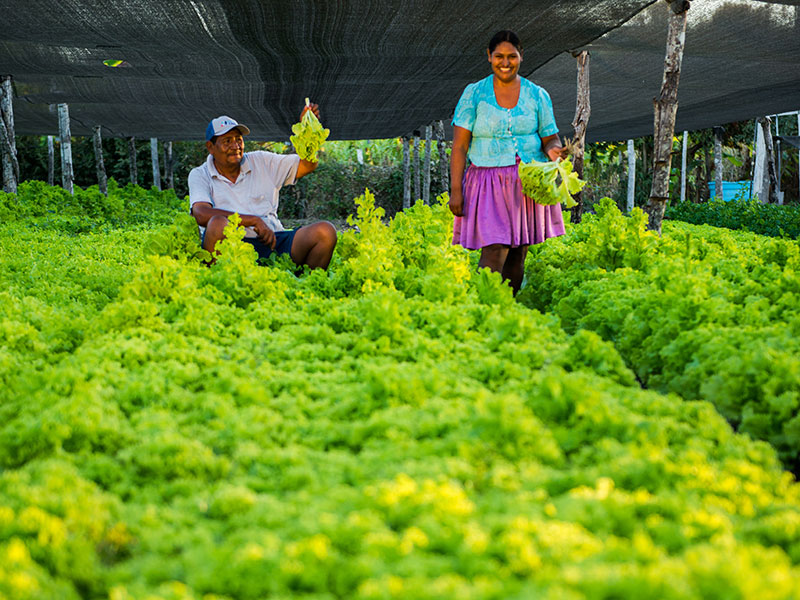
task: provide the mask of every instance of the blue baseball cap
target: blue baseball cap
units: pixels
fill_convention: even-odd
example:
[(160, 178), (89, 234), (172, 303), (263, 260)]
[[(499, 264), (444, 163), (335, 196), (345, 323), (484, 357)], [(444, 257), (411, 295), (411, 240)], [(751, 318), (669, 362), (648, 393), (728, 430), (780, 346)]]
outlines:
[(206, 130), (206, 140), (210, 141), (213, 137), (223, 135), (235, 128), (238, 128), (243, 135), (247, 135), (251, 132), (248, 127), (227, 116), (224, 115), (211, 120)]

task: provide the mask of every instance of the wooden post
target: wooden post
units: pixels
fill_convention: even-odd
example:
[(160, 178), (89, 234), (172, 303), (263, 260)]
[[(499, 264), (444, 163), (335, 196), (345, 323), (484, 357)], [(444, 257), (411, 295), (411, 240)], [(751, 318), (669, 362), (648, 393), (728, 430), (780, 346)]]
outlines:
[(762, 129), (759, 119), (757, 118), (754, 125), (755, 135), (755, 157), (753, 163), (753, 169), (751, 191), (751, 197), (756, 196), (759, 202), (766, 204), (768, 201), (769, 178), (767, 173), (766, 146), (763, 127)]
[(688, 5), (688, 0), (667, 0), (670, 10), (665, 62), (661, 90), (659, 96), (654, 99), (654, 147), (652, 184), (649, 200), (645, 210), (649, 217), (648, 228), (660, 234), (663, 217), (669, 195), (669, 181), (675, 118), (677, 110), (677, 95), (685, 38)]
[(102, 142), (101, 126), (99, 125), (94, 127), (93, 142), (96, 165), (96, 170), (99, 190), (105, 195), (107, 195), (107, 177), (104, 165)]
[(164, 145), (165, 176), (166, 180), (167, 189), (174, 189), (174, 169), (172, 141), (167, 141)]
[[(775, 151), (776, 173), (776, 179), (777, 185), (776, 192), (778, 199), (778, 204), (783, 205), (783, 193), (781, 189), (782, 158), (782, 144), (780, 139), (775, 139)], [(779, 123), (780, 115), (775, 114), (775, 134), (776, 138), (780, 136)]]
[(54, 140), (52, 135), (47, 135), (48, 161), (48, 185), (53, 187), (54, 183), (55, 170), (54, 149)]
[(16, 193), (20, 174), (16, 146), (13, 107), (13, 91), (11, 75), (2, 76), (2, 82), (0, 86), (0, 155), (2, 155), (3, 188), (6, 193)]
[(419, 150), (420, 138), (420, 132), (416, 129), (413, 134), (413, 159), (414, 181), (414, 192), (413, 201), (414, 203), (421, 198), (421, 174)]
[(135, 139), (134, 137), (129, 137), (129, 158), (130, 180), (133, 185), (138, 185), (137, 159), (137, 155)]
[(722, 135), (723, 129), (720, 127), (713, 127), (714, 139), (714, 160), (715, 182), (715, 196), (721, 199), (723, 198), (723, 179), (722, 172), (723, 168), (722, 153)]
[(627, 144), (628, 174), (627, 201), (626, 206), (627, 212), (629, 213), (633, 210), (635, 203), (635, 190), (636, 168), (636, 159), (635, 148), (633, 139), (628, 139)]
[(779, 204), (779, 200), (777, 192), (778, 188), (772, 136), (770, 120), (768, 117), (759, 117), (758, 122), (763, 132), (766, 150), (767, 169), (769, 180), (769, 189), (768, 193), (769, 203), (774, 204)]
[(408, 135), (403, 135), (403, 171), (404, 175), (403, 208), (404, 209), (410, 208), (411, 202), (410, 160), (409, 137)]
[[(800, 111), (798, 111), (797, 114), (797, 120), (798, 136), (800, 136)], [(798, 169), (798, 183), (799, 197), (800, 195), (800, 167)], [(798, 149), (798, 165), (800, 166), (800, 149)]]
[(152, 171), (153, 175), (153, 186), (160, 191), (161, 189), (161, 183), (159, 159), (158, 144), (157, 138), (154, 137), (150, 138)]
[(429, 205), (430, 203), (430, 190), (431, 178), (430, 174), (431, 158), (431, 151), (432, 129), (432, 125), (427, 125), (425, 128), (425, 145), (423, 185), (422, 197), (424, 204)]
[[(576, 57), (578, 69), (577, 78), (577, 91), (576, 110), (572, 125), (574, 129), (572, 159), (574, 170), (579, 177), (583, 178), (585, 139), (586, 131), (591, 110), (590, 103), (589, 64), (590, 55), (588, 51), (581, 51)], [(582, 219), (583, 207), (583, 194), (580, 190), (574, 197), (577, 204), (571, 210), (571, 222), (580, 223)]]
[(62, 174), (62, 187), (71, 194), (74, 194), (73, 179), (73, 168), (71, 146), (71, 140), (70, 125), (68, 105), (62, 102), (58, 107), (60, 142), (60, 147)]
[(437, 141), (437, 146), (439, 158), (439, 167), (442, 194), (449, 192), (449, 162), (447, 159), (444, 126), (442, 119), (435, 122), (435, 133)]
[(682, 138), (682, 150), (681, 173), (681, 192), (680, 201), (685, 203), (686, 197), (687, 166), (688, 142), (688, 131), (684, 131)]

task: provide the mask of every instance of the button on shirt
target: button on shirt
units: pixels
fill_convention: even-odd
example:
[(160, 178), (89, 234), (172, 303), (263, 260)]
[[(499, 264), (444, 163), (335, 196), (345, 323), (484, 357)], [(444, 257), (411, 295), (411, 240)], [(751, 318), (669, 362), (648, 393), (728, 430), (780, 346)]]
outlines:
[[(207, 202), (215, 208), (239, 213), (259, 216), (269, 228), (275, 231), (284, 231), (283, 227), (277, 216), (280, 189), (285, 185), (294, 185), (300, 159), (298, 155), (283, 155), (262, 151), (246, 152), (241, 162), (241, 170), (234, 183), (219, 173), (215, 166), (213, 157), (209, 155), (205, 163), (191, 171), (188, 177), (188, 185), (191, 205), (200, 202)], [(245, 237), (257, 237), (253, 228), (247, 227)]]
[(517, 154), (523, 162), (549, 160), (542, 150), (542, 138), (558, 132), (549, 95), (544, 89), (522, 77), (519, 99), (515, 107), (510, 109), (504, 108), (497, 103), (493, 83), (493, 74), (485, 78), (466, 87), (455, 110), (452, 124), (469, 130), (473, 133), (467, 158), (474, 164), (483, 168), (515, 165)]

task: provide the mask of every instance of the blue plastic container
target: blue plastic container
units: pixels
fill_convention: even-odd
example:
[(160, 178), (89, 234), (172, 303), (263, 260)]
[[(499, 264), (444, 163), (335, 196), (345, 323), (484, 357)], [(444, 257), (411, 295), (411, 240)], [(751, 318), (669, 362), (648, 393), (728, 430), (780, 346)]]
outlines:
[[(722, 199), (725, 201), (729, 201), (735, 198), (750, 199), (750, 194), (751, 180), (734, 182), (724, 181), (722, 183)], [(712, 199), (716, 196), (715, 185), (715, 181), (709, 181), (709, 189), (710, 199)]]

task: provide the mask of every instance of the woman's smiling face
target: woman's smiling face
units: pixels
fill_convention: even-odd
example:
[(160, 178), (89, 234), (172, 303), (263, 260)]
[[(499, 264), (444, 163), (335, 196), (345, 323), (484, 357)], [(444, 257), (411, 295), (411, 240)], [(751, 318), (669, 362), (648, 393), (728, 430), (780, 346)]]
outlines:
[(509, 83), (515, 80), (518, 72), (519, 66), (522, 60), (522, 55), (513, 44), (506, 42), (500, 42), (493, 51), (487, 51), (488, 59), (491, 64), (494, 75), (504, 83)]

